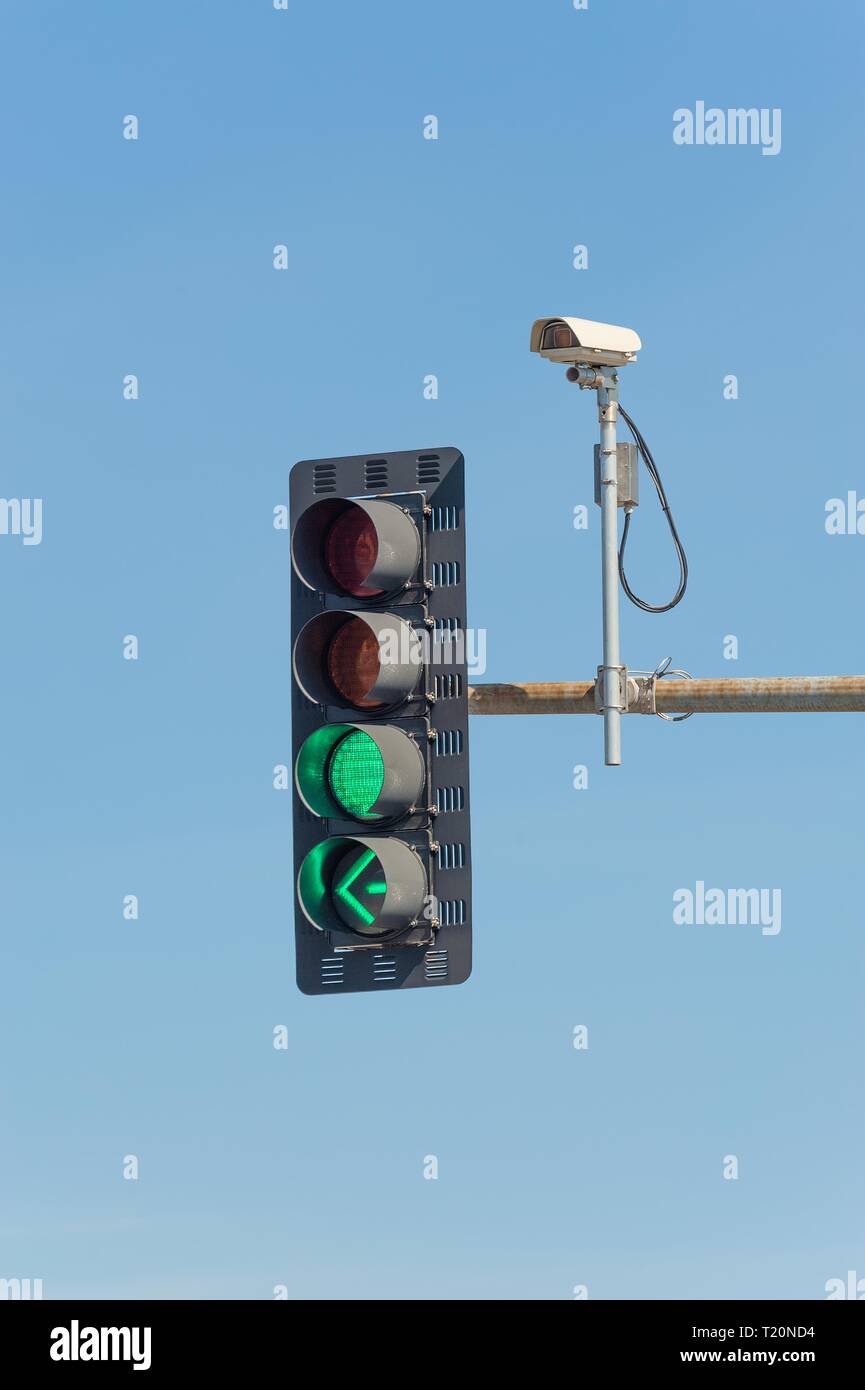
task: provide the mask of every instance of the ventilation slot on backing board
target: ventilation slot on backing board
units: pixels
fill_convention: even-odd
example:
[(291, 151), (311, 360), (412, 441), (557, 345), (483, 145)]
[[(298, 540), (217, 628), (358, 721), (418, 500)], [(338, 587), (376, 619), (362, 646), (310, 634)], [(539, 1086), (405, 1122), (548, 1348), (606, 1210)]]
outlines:
[(457, 530), (459, 523), (457, 507), (448, 506), (433, 507), (429, 519), (431, 532)]
[(466, 905), (464, 900), (439, 901), (438, 908), (439, 921), (442, 926), (457, 926), (465, 924), (466, 916)]
[(458, 584), (460, 580), (460, 571), (458, 562), (434, 562), (431, 568), (432, 582), (435, 587), (446, 587)]
[(463, 747), (463, 734), (461, 730), (441, 729), (435, 732), (434, 751), (435, 757), (446, 757), (461, 754)]
[(448, 949), (430, 949), (425, 953), (424, 964), (425, 979), (445, 979), (448, 971)]
[(437, 861), (439, 869), (454, 869), (463, 867), (465, 860), (465, 849), (463, 843), (452, 843), (448, 844), (440, 844), (437, 853)]
[(423, 454), (418, 456), (417, 463), (417, 481), (421, 486), (438, 482), (440, 478), (440, 462), (438, 454)]
[(438, 618), (434, 620), (433, 631), (433, 641), (438, 643), (455, 642), (458, 634), (462, 631), (458, 617)]
[(375, 983), (387, 983), (396, 981), (396, 958), (380, 956), (375, 956), (373, 959), (373, 979)]
[(439, 815), (464, 809), (464, 790), (460, 785), (451, 787), (440, 787), (436, 789), (436, 808)]
[(364, 485), (366, 490), (380, 490), (387, 487), (388, 481), (388, 467), (386, 459), (369, 459), (364, 466)]
[(326, 957), (321, 959), (321, 985), (326, 986), (333, 986), (342, 985), (344, 981), (344, 960), (339, 957)]
[(442, 700), (452, 698), (458, 698), (462, 692), (462, 678), (459, 674), (452, 673), (436, 675), (434, 679), (434, 693), (437, 700)]
[(334, 464), (322, 463), (314, 465), (313, 472), (313, 492), (317, 494), (333, 492), (336, 486), (336, 469)]

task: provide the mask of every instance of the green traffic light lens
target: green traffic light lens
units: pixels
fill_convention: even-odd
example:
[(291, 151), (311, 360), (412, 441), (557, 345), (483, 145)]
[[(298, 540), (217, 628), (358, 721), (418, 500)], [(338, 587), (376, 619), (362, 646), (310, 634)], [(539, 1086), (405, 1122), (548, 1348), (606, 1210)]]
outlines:
[(350, 816), (367, 819), (377, 819), (372, 810), (382, 791), (385, 770), (383, 757), (375, 741), (364, 732), (357, 730), (349, 734), (338, 743), (330, 757), (327, 775), (331, 792), (338, 803)]
[(313, 846), (300, 862), (297, 880), (297, 895), (300, 908), (311, 925), (322, 932), (350, 933), (361, 938), (383, 940), (401, 937), (409, 928), (419, 925), (427, 903), (428, 881), (426, 869), (419, 852), (407, 841), (389, 836), (370, 838), (334, 835)]
[(361, 846), (351, 850), (337, 865), (331, 888), (332, 901), (337, 913), (344, 923), (354, 931), (373, 932), (377, 916), (387, 890), (380, 861), (371, 849)]

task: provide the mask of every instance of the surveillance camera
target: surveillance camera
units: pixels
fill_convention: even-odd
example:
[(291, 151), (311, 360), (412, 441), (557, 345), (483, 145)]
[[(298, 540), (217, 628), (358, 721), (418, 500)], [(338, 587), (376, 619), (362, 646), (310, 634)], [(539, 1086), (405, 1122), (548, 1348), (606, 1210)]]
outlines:
[(580, 365), (601, 365), (622, 366), (636, 360), (636, 353), (641, 349), (641, 339), (632, 329), (571, 317), (537, 319), (533, 325), (530, 342), (531, 350), (552, 361)]

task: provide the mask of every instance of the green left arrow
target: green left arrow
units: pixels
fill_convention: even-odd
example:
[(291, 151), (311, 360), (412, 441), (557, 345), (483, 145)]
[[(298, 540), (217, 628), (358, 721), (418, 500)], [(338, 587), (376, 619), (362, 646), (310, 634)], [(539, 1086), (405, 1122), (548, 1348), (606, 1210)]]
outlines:
[[(334, 897), (347, 909), (359, 918), (365, 925), (370, 926), (374, 923), (375, 917), (359, 900), (352, 888), (360, 876), (376, 858), (372, 850), (366, 849), (359, 854), (352, 864), (335, 880), (333, 889)], [(374, 882), (364, 886), (360, 886), (359, 891), (374, 894), (386, 893), (386, 883)]]

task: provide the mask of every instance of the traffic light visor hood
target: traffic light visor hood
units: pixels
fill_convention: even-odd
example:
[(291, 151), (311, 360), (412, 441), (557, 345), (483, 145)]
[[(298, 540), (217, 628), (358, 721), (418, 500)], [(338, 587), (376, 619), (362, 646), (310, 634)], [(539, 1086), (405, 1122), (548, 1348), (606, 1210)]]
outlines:
[(427, 892), (427, 879), (421, 860), (406, 843), (391, 838), (338, 836), (328, 839), (314, 846), (301, 862), (298, 878), (298, 900), (307, 919), (320, 931), (336, 931), (364, 937), (384, 939), (401, 934), (422, 916)]
[(410, 697), (418, 687), (422, 666), (423, 647), (418, 635), (407, 621), (392, 613), (367, 612), (340, 609), (322, 611), (301, 628), (294, 646), (293, 661), (294, 675), (304, 694), (315, 703), (380, 713)]
[(298, 792), (307, 808), (321, 818), (346, 818), (371, 823), (403, 815), (421, 803), (426, 776), (423, 756), (416, 742), (400, 728), (390, 725), (326, 724), (312, 732), (300, 747), (295, 766), (295, 779)]
[(303, 582), (316, 591), (370, 600), (375, 600), (402, 589), (416, 577), (421, 553), (420, 535), (414, 521), (398, 504), (378, 499), (349, 500), (345, 498), (329, 497), (316, 502), (302, 513), (295, 525), (292, 538), (292, 560), (296, 572)]

